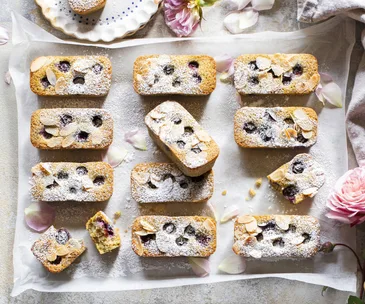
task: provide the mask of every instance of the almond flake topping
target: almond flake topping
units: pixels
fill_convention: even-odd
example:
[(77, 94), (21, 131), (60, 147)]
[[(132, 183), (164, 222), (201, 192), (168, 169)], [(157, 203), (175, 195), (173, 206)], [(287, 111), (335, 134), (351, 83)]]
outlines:
[(297, 136), (297, 132), (296, 130), (291, 128), (287, 128), (286, 130), (285, 128), (285, 134), (288, 139), (292, 138), (296, 138)]
[(306, 189), (302, 191), (303, 194), (312, 197), (318, 192), (318, 188), (316, 187), (313, 187)]
[(48, 147), (52, 148), (57, 146), (61, 145), (61, 144), (63, 140), (63, 138), (61, 137), (53, 137), (46, 141)]
[(246, 227), (247, 232), (252, 233), (250, 232), (254, 232), (256, 231), (258, 226), (257, 227), (257, 222), (255, 218), (254, 219), (252, 222), (245, 224), (245, 229)]
[(145, 172), (139, 172), (133, 171), (132, 176), (132, 177), (137, 183), (141, 185), (145, 184), (149, 181), (150, 177), (150, 174)]
[(309, 139), (312, 138), (314, 133), (312, 132), (314, 131), (307, 131), (309, 132), (305, 131), (302, 131), (302, 134), (305, 139)]
[(137, 254), (140, 256), (143, 254), (143, 247), (141, 242), (140, 237), (138, 237), (134, 240), (137, 242), (134, 243)]
[(103, 139), (103, 135), (101, 131), (97, 129), (97, 130), (94, 131), (91, 135), (91, 140), (92, 144), (97, 145), (102, 143)]
[(78, 128), (78, 126), (76, 122), (72, 122), (74, 123), (71, 123), (67, 125), (63, 128), (60, 131), (60, 135), (62, 136), (66, 136), (70, 135), (70, 134), (75, 132)]
[(35, 72), (41, 68), (46, 64), (48, 60), (47, 57), (43, 57), (45, 56), (37, 58), (33, 61), (30, 68), (31, 72)]
[(46, 70), (46, 75), (48, 80), (50, 84), (54, 86), (55, 85), (57, 80), (56, 76), (52, 70), (52, 69), (48, 67)]
[(282, 216), (276, 216), (275, 219), (275, 221), (278, 227), (283, 230), (288, 230), (289, 228), (290, 219), (288, 217)]
[(63, 94), (67, 86), (67, 83), (64, 77), (61, 77), (57, 79), (55, 86), (55, 92), (58, 94)]
[(64, 147), (64, 148), (69, 146), (73, 144), (75, 140), (75, 138), (73, 134), (71, 134), (69, 135), (62, 140), (62, 147)]
[(274, 181), (278, 181), (282, 179), (285, 175), (284, 171), (281, 169), (279, 169), (273, 172), (273, 173), (269, 175), (270, 179)]
[(256, 59), (256, 63), (257, 67), (261, 70), (265, 70), (270, 68), (271, 64), (271, 60), (265, 57), (257, 57)]
[(54, 252), (50, 253), (49, 252), (46, 256), (46, 259), (50, 262), (52, 262), (56, 260), (57, 258), (57, 254)]
[(207, 132), (203, 130), (199, 130), (195, 133), (197, 137), (200, 141), (206, 142), (208, 142), (212, 139), (211, 138)]
[(211, 219), (207, 219), (203, 222), (203, 226), (209, 231), (214, 230), (215, 226), (213, 221)]
[(252, 216), (248, 215), (243, 215), (237, 218), (237, 222), (243, 224), (247, 224), (254, 221), (256, 219)]
[(54, 136), (58, 136), (59, 134), (59, 128), (57, 127), (51, 126), (47, 126), (49, 127), (45, 127), (45, 131), (50, 134)]
[(40, 116), (40, 118), (39, 119), (42, 124), (46, 126), (56, 126), (57, 124), (57, 120), (55, 118), (51, 118), (46, 116)]
[(140, 220), (140, 223), (142, 226), (146, 231), (155, 232), (157, 231), (151, 224), (144, 220)]
[(305, 239), (303, 236), (299, 236), (291, 240), (291, 244), (295, 245), (299, 245), (302, 244)]

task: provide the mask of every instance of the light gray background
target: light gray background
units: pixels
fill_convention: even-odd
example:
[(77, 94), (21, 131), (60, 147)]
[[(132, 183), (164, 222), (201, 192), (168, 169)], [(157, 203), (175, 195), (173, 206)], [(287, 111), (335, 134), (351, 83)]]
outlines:
[[(163, 289), (101, 293), (67, 293), (59, 294), (28, 291), (16, 298), (9, 297), (12, 286), (12, 251), (16, 212), (17, 186), (17, 122), (15, 94), (13, 86), (6, 85), (2, 78), (7, 70), (8, 61), (11, 50), (11, 42), (4, 46), (0, 46), (0, 130), (1, 147), (0, 168), (0, 248), (0, 303), (120, 303), (146, 303), (155, 304), (172, 303), (260, 303), (281, 304), (294, 302), (299, 304), (304, 303), (312, 304), (319, 303), (345, 303), (349, 293), (329, 289), (322, 298), (321, 294), (322, 286), (311, 285), (299, 282), (273, 278), (256, 280), (251, 280)], [(260, 16), (258, 24), (249, 30), (251, 32), (267, 30), (286, 31), (296, 30), (304, 26), (296, 22), (296, 4), (294, 0), (276, 0), (276, 4), (271, 11), (263, 12)], [(11, 35), (11, 29), (10, 10), (14, 10), (61, 38), (68, 37), (51, 28), (49, 23), (42, 18), (39, 8), (30, 0), (0, 0), (0, 25), (8, 29)], [(229, 35), (223, 28), (222, 21), (226, 12), (218, 6), (205, 10), (205, 21), (203, 21), (202, 30), (198, 29), (196, 36)], [(173, 36), (164, 24), (162, 15), (160, 12), (148, 26), (134, 36), (137, 37), (168, 37)], [(363, 25), (358, 24), (357, 41), (352, 58), (347, 100), (351, 97), (351, 90), (355, 73), (363, 50), (359, 40), (361, 30)], [(357, 227), (357, 233), (358, 253), (364, 248), (365, 227)], [(349, 150), (349, 167), (356, 166), (351, 150)], [(252, 299), (255, 294), (257, 299), (253, 302), (244, 299)]]

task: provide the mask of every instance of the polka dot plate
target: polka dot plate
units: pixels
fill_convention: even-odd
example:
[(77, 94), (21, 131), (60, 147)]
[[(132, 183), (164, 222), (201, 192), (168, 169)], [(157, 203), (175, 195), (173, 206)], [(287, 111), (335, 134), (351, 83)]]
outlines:
[(105, 7), (103, 9), (87, 15), (79, 15), (72, 11), (68, 0), (35, 0), (37, 4), (41, 7), (43, 15), (51, 22), (52, 26), (68, 35), (94, 42), (99, 41), (110, 42), (118, 38), (122, 38), (133, 34), (145, 25), (153, 16), (158, 10), (162, 0), (107, 0)]

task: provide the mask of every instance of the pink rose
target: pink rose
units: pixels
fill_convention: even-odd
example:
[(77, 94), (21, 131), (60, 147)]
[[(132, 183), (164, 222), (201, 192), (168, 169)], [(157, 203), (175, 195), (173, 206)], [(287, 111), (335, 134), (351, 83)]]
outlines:
[(165, 22), (169, 27), (176, 35), (180, 37), (184, 36), (188, 36), (194, 32), (197, 28), (200, 22), (201, 18), (201, 9), (199, 4), (194, 3), (197, 1), (183, 0), (164, 0), (164, 8)]
[(337, 181), (334, 189), (328, 198), (327, 207), (332, 210), (325, 215), (329, 218), (335, 219), (344, 223), (348, 223), (352, 226), (359, 224), (365, 221), (365, 165), (348, 171)]

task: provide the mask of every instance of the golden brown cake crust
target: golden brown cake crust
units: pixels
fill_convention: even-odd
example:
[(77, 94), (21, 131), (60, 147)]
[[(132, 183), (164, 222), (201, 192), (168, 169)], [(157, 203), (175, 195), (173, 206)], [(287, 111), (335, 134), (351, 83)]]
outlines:
[(31, 192), (33, 199), (44, 201), (75, 201), (100, 202), (108, 200), (111, 196), (113, 192), (113, 168), (108, 164), (104, 162), (70, 163), (72, 162), (51, 162), (47, 163), (40, 163), (32, 168)]
[(199, 177), (190, 177), (183, 175), (176, 165), (167, 163), (143, 163), (135, 166), (131, 173), (131, 195), (138, 203), (156, 203), (179, 202), (205, 202), (213, 196), (214, 186), (214, 180), (213, 171), (210, 171)]
[(237, 90), (241, 95), (254, 94), (307, 94), (313, 92), (318, 85), (320, 80), (320, 76), (318, 72), (318, 63), (316, 58), (310, 54), (248, 54), (239, 56), (235, 61), (234, 83)]
[(311, 216), (287, 215), (244, 215), (237, 217), (234, 226), (234, 240), (233, 251), (237, 254), (248, 258), (261, 259), (289, 259), (308, 258), (312, 257), (318, 252), (320, 245), (320, 226), (318, 220)]
[(109, 91), (111, 85), (112, 67), (110, 60), (104, 56), (43, 56), (33, 60), (30, 67), (30, 88), (35, 94), (43, 96), (68, 96), (72, 95), (95, 96), (105, 96)]
[(242, 147), (247, 148), (282, 148), (305, 147), (309, 147), (316, 143), (318, 130), (318, 118), (316, 113), (313, 109), (305, 107), (278, 107), (272, 108), (250, 107), (243, 107), (236, 112), (234, 119), (234, 137), (237, 144)]
[(137, 255), (144, 257), (174, 257), (178, 256), (207, 257), (214, 253), (216, 249), (216, 223), (213, 218), (201, 216), (181, 216), (177, 217), (159, 216), (140, 216), (134, 220), (132, 227), (132, 248)]
[(167, 156), (171, 158), (183, 173), (188, 176), (199, 176), (211, 170), (219, 154), (219, 147), (210, 135), (203, 129), (189, 112), (177, 102), (170, 101), (166, 101), (155, 108), (145, 116), (145, 122), (149, 130), (149, 133), (159, 147), (165, 152)]
[(62, 271), (71, 265), (86, 249), (83, 240), (78, 240), (71, 238), (70, 233), (66, 229), (62, 228), (57, 230), (54, 226), (51, 226), (46, 232), (42, 234), (40, 239), (35, 242), (32, 247), (31, 250), (36, 258), (41, 262), (46, 269), (52, 273), (58, 273)]
[(31, 119), (30, 138), (33, 146), (40, 149), (101, 149), (106, 148), (113, 142), (113, 120), (110, 114), (106, 110), (100, 109), (83, 108), (79, 109), (63, 108), (55, 108), (53, 109), (40, 109), (32, 113)]
[(83, 15), (89, 14), (98, 10), (99, 10), (105, 6), (106, 2), (106, 0), (87, 0), (89, 1), (81, 0), (68, 0), (71, 8), (74, 12), (78, 14)]
[(107, 216), (104, 212), (100, 211), (90, 218), (86, 224), (86, 228), (88, 231), (96, 247), (100, 254), (104, 254), (113, 250), (121, 246), (121, 240), (118, 228), (114, 226), (111, 220)]
[(207, 95), (213, 92), (216, 86), (216, 65), (215, 61), (212, 57), (204, 55), (147, 55), (138, 57), (134, 64), (134, 70), (133, 83), (135, 91), (139, 94), (144, 95), (165, 95), (170, 94), (193, 95)]

